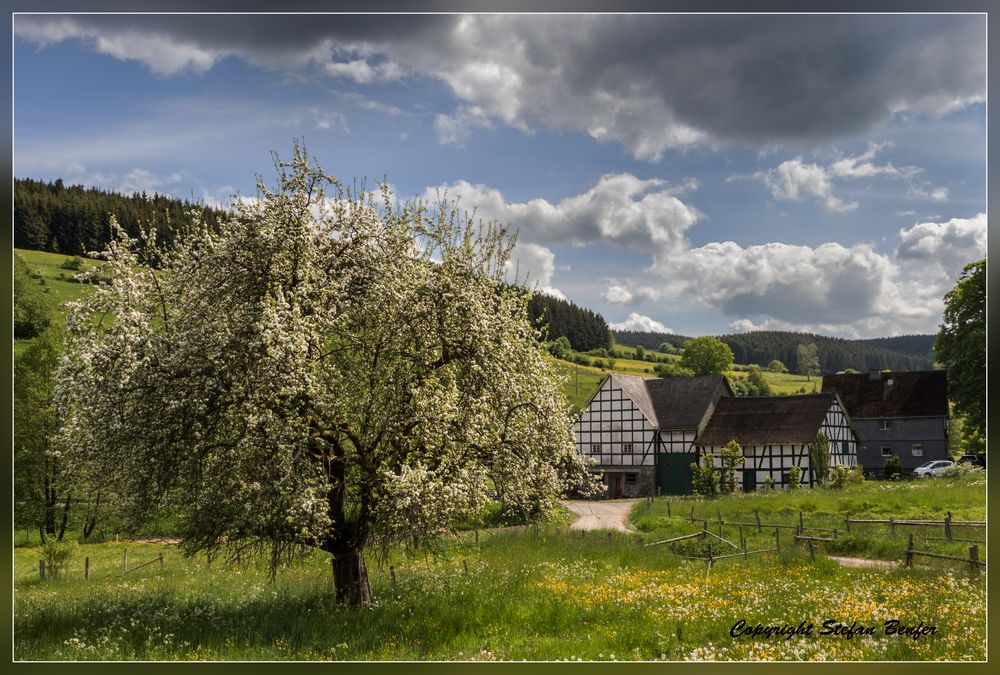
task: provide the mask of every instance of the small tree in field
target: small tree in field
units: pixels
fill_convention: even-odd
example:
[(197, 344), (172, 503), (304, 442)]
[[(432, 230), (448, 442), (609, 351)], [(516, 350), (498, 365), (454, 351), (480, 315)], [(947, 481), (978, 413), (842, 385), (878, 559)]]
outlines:
[(681, 365), (696, 375), (715, 375), (722, 374), (732, 365), (734, 357), (730, 347), (714, 336), (703, 336), (689, 340), (684, 343)]
[(829, 441), (824, 432), (820, 431), (810, 446), (810, 466), (815, 481), (818, 485), (822, 485), (826, 480), (829, 472), (830, 454)]
[(734, 438), (722, 449), (720, 454), (722, 467), (720, 472), (719, 481), (720, 492), (724, 494), (729, 493), (735, 493), (737, 484), (737, 472), (744, 463), (743, 451), (739, 443)]
[(811, 376), (819, 373), (820, 365), (816, 343), (811, 342), (798, 345), (796, 352), (798, 370), (802, 374), (806, 375), (808, 380)]
[[(508, 509), (527, 514), (543, 512), (567, 488), (591, 489), (584, 461), (574, 450), (570, 412), (527, 312), (528, 290), (505, 283), (505, 267), (513, 242), (500, 227), (478, 226), (444, 201), (433, 213), (417, 202), (396, 207), (386, 186), (379, 196), (348, 190), (314, 166), (297, 145), (291, 163), (276, 162), (280, 184), (273, 190), (259, 181), (257, 199), (235, 203), (235, 215), (214, 234), (204, 227), (182, 239), (175, 249), (159, 250), (151, 238), (134, 242), (120, 231), (105, 253), (112, 282), (71, 308), (68, 356), (60, 371), (59, 400), (67, 422), (64, 433), (75, 461), (101, 474), (126, 522), (139, 523), (164, 504), (176, 505), (183, 550), (234, 556), (254, 550), (270, 555), (272, 573), (286, 555), (312, 546), (332, 555), (337, 600), (354, 606), (371, 603), (365, 555), (399, 541), (432, 542), (438, 533), (481, 509), (493, 493)], [(158, 272), (142, 268), (150, 260), (161, 260)]]

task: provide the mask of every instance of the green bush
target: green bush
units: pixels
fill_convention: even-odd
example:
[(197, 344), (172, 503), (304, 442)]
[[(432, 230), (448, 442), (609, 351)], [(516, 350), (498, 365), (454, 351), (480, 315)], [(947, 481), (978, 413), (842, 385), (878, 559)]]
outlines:
[(900, 461), (898, 457), (894, 455), (885, 458), (883, 469), (883, 476), (890, 480), (900, 480), (902, 477), (903, 469)]
[(985, 469), (968, 463), (956, 463), (944, 469), (943, 477), (948, 478), (959, 478), (970, 475), (985, 476)]
[(866, 481), (864, 470), (862, 466), (858, 465), (850, 469), (847, 481), (850, 484), (860, 484)]
[(775, 482), (773, 478), (769, 475), (765, 477), (763, 484), (763, 489), (766, 491), (773, 491), (775, 488)]
[(65, 570), (75, 551), (75, 544), (65, 541), (58, 541), (50, 536), (42, 545), (42, 553), (45, 564), (45, 570), (46, 576), (54, 579), (59, 577)]
[(702, 455), (698, 463), (691, 463), (692, 473), (692, 491), (695, 496), (712, 497), (716, 495), (720, 489), (720, 483), (719, 474), (715, 471), (713, 460), (710, 455)]
[(79, 256), (75, 256), (64, 261), (61, 265), (62, 268), (67, 270), (78, 271), (83, 269), (84, 265), (83, 261)]
[(836, 465), (829, 471), (829, 486), (835, 489), (843, 489), (848, 483), (851, 471), (848, 467), (841, 465)]
[(801, 474), (801, 468), (797, 466), (792, 466), (789, 470), (789, 490), (796, 490), (800, 488)]

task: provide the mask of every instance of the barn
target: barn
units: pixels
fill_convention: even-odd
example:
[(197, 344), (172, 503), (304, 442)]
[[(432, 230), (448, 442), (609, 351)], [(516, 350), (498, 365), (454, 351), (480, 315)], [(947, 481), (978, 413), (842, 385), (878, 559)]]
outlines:
[(722, 468), (717, 454), (732, 440), (736, 440), (743, 449), (744, 462), (741, 485), (744, 492), (763, 488), (768, 476), (774, 481), (774, 487), (780, 489), (789, 486), (789, 471), (793, 465), (801, 469), (800, 482), (803, 487), (816, 485), (816, 476), (810, 464), (810, 446), (821, 431), (829, 439), (830, 467), (841, 465), (854, 468), (857, 464), (858, 438), (843, 404), (836, 393), (821, 393), (809, 395), (727, 398), (720, 400), (707, 424), (697, 440), (696, 447), (699, 456), (705, 454), (716, 456), (715, 467)]
[(694, 442), (705, 426), (720, 400), (734, 395), (726, 378), (722, 376), (664, 379), (613, 373), (605, 378), (573, 426), (579, 453), (596, 461), (595, 470), (603, 471), (607, 498), (646, 496), (658, 494), (679, 494), (691, 492), (691, 463), (696, 461)]

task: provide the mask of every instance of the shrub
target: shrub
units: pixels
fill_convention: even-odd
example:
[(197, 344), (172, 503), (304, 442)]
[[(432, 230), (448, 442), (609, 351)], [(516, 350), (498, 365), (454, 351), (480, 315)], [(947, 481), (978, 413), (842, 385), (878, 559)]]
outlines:
[(828, 478), (830, 458), (829, 441), (824, 433), (820, 430), (810, 447), (810, 461), (817, 481), (821, 486)]
[(898, 457), (894, 455), (885, 458), (883, 469), (883, 476), (890, 480), (900, 480), (902, 477), (903, 469), (900, 461)]
[(698, 463), (691, 463), (692, 473), (692, 491), (695, 496), (712, 497), (719, 492), (719, 476), (714, 467), (712, 456), (708, 455), (702, 455)]
[(801, 468), (797, 466), (792, 466), (789, 470), (789, 483), (788, 490), (796, 490), (800, 488), (801, 474)]
[(46, 576), (54, 579), (59, 577), (65, 570), (75, 551), (75, 545), (69, 542), (63, 541), (57, 541), (54, 537), (49, 537), (42, 545), (42, 552), (45, 563)]
[(768, 365), (767, 369), (771, 372), (778, 373), (787, 373), (788, 371), (787, 367), (779, 360), (776, 359), (771, 361)]
[(980, 467), (966, 463), (955, 463), (945, 469), (942, 475), (946, 478), (959, 478), (970, 475), (985, 476), (985, 471)]
[(847, 486), (850, 470), (848, 467), (841, 465), (836, 465), (830, 470), (828, 483), (829, 487), (836, 489), (841, 489)]
[(847, 479), (848, 484), (862, 484), (866, 479), (864, 470), (862, 466), (858, 465), (850, 469)]
[(79, 256), (75, 256), (68, 259), (63, 262), (60, 267), (67, 270), (78, 271), (83, 269), (84, 265), (83, 261)]
[(719, 484), (720, 492), (725, 493), (731, 493), (735, 492), (737, 483), (736, 472), (744, 464), (743, 451), (737, 440), (733, 439), (725, 446), (721, 452), (722, 469), (719, 479)]
[(765, 477), (763, 484), (763, 489), (766, 491), (773, 491), (775, 488), (775, 482), (773, 478), (769, 475)]

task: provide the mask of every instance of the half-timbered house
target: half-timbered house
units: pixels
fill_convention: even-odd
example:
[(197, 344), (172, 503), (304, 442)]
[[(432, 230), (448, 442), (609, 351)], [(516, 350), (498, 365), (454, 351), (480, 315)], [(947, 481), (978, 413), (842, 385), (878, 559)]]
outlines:
[(708, 454), (714, 457), (714, 467), (721, 468), (720, 451), (733, 439), (742, 447), (744, 460), (741, 485), (744, 492), (763, 488), (769, 477), (777, 489), (789, 486), (789, 471), (794, 465), (801, 469), (800, 482), (803, 487), (816, 485), (817, 478), (810, 461), (810, 447), (821, 431), (829, 441), (830, 467), (838, 465), (852, 467), (857, 465), (858, 438), (843, 404), (835, 392), (808, 395), (728, 398), (721, 399), (696, 443), (697, 455)]
[(691, 465), (696, 459), (694, 443), (720, 400), (734, 395), (725, 377), (719, 376), (684, 378), (649, 378), (613, 373), (605, 378), (575, 423), (574, 430), (579, 452), (595, 461), (594, 470), (603, 472), (608, 498), (691, 492)]

